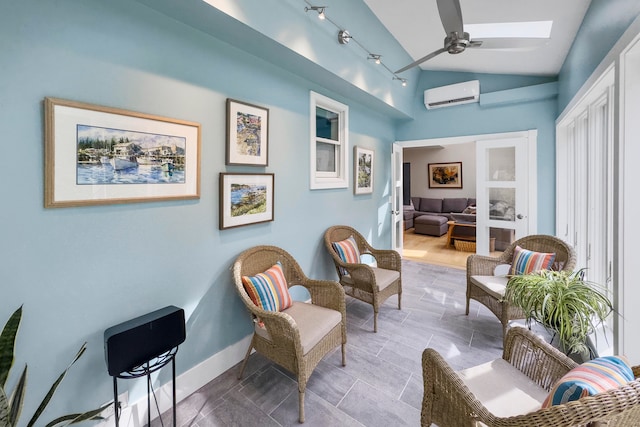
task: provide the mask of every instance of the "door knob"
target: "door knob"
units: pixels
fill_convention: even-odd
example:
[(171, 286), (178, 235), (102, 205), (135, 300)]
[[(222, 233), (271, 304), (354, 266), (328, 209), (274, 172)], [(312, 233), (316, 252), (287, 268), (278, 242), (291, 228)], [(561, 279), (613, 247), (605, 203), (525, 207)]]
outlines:
[(517, 219), (523, 219), (524, 217), (522, 214), (518, 214), (516, 215)]

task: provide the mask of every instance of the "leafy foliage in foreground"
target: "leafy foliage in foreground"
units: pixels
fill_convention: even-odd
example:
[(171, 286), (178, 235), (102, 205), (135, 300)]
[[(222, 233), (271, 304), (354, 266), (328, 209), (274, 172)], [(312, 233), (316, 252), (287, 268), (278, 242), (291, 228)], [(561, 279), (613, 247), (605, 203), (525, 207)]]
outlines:
[[(22, 315), (22, 306), (14, 312), (5, 325), (0, 336), (0, 427), (15, 427), (19, 421), (26, 391), (27, 369), (26, 363), (17, 383), (11, 393), (6, 392), (6, 382), (14, 362), (14, 352), (15, 342)], [(86, 343), (84, 343), (70, 364), (57, 378), (29, 421), (26, 427), (33, 427), (46, 408), (58, 387), (71, 367), (84, 353), (86, 349)], [(48, 423), (46, 427), (64, 426), (87, 420), (102, 419), (98, 415), (107, 407), (106, 406), (83, 413), (71, 414), (62, 416)]]
[(566, 347), (570, 353), (580, 353), (587, 350), (586, 343), (587, 336), (594, 331), (597, 326), (603, 322), (613, 310), (612, 304), (606, 294), (606, 289), (594, 283), (583, 280), (583, 270), (574, 272), (546, 270), (525, 275), (514, 276), (508, 281), (505, 297), (509, 302), (520, 307), (526, 315), (528, 324), (534, 320), (558, 334), (560, 340)]

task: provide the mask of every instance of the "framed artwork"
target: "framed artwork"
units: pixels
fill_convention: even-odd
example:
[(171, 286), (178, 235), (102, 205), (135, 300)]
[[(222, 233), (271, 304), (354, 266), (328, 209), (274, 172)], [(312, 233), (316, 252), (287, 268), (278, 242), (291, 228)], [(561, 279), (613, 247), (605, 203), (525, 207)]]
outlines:
[(219, 229), (226, 229), (246, 225), (274, 221), (274, 173), (258, 174), (220, 173), (220, 198)]
[(196, 199), (200, 197), (200, 149), (201, 127), (199, 123), (191, 122), (142, 113), (47, 97), (45, 101), (45, 187), (44, 202), (45, 208), (69, 207), (123, 203), (161, 201), (183, 199)]
[(366, 148), (355, 146), (354, 149), (354, 194), (369, 194), (373, 192), (374, 167), (374, 151)]
[(429, 163), (428, 166), (429, 188), (462, 188), (462, 162), (453, 162), (451, 163)]
[(262, 107), (227, 98), (226, 111), (227, 118), (226, 165), (268, 166), (268, 142), (269, 110)]

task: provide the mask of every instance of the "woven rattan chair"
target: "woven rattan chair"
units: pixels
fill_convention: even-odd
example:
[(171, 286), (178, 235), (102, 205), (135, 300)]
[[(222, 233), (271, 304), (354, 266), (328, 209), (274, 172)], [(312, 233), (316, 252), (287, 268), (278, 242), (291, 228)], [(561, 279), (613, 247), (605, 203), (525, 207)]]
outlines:
[[(238, 378), (242, 377), (246, 363), (253, 349), (297, 376), (299, 395), (299, 421), (304, 423), (304, 398), (307, 381), (322, 358), (336, 347), (341, 345), (342, 355), (342, 365), (345, 366), (346, 324), (346, 317), (344, 291), (338, 282), (314, 280), (307, 277), (292, 256), (284, 250), (273, 246), (258, 246), (247, 250), (238, 256), (232, 269), (237, 291), (249, 311), (255, 326), (253, 336), (240, 370)], [(255, 305), (247, 293), (242, 282), (242, 276), (254, 276), (267, 270), (279, 261), (282, 265), (283, 271), (289, 287), (296, 285), (304, 286), (311, 294), (311, 304), (303, 302), (293, 302), (293, 306), (281, 312), (266, 311)], [(338, 322), (328, 323), (328, 318), (337, 319), (328, 310), (339, 312)]]
[[(379, 308), (391, 295), (398, 294), (398, 309), (401, 309), (401, 296), (402, 292), (401, 275), (401, 257), (395, 250), (374, 249), (360, 233), (350, 226), (331, 226), (324, 234), (325, 245), (334, 262), (339, 279), (345, 290), (346, 294), (372, 305), (374, 312), (374, 332), (377, 332), (377, 319)], [(372, 267), (364, 263), (348, 264), (342, 261), (332, 244), (349, 238), (352, 235), (357, 244), (360, 255), (369, 254), (375, 259), (377, 267)]]
[[(502, 359), (456, 373), (438, 352), (427, 348), (422, 355), (424, 394), (421, 418), (421, 426), (428, 427), (433, 423), (441, 427), (479, 426), (496, 427), (516, 426), (520, 427), (619, 426), (640, 426), (640, 367), (633, 367), (635, 380), (619, 388), (567, 403), (543, 409), (530, 408), (538, 402), (529, 402), (524, 392), (528, 387), (544, 397), (558, 380), (577, 364), (527, 329), (520, 327), (513, 327), (508, 330)], [(492, 370), (489, 374), (485, 366), (490, 366)]]
[(467, 258), (467, 269), (466, 314), (469, 314), (470, 299), (474, 299), (484, 305), (496, 315), (502, 324), (504, 333), (510, 320), (526, 318), (525, 314), (518, 308), (503, 300), (508, 279), (505, 275), (499, 276), (494, 275), (495, 268), (499, 265), (511, 264), (514, 256), (514, 250), (516, 246), (532, 251), (556, 254), (552, 269), (573, 271), (576, 263), (576, 255), (573, 247), (557, 237), (546, 235), (530, 235), (517, 240), (510, 244), (499, 257), (490, 257), (478, 255), (472, 255)]

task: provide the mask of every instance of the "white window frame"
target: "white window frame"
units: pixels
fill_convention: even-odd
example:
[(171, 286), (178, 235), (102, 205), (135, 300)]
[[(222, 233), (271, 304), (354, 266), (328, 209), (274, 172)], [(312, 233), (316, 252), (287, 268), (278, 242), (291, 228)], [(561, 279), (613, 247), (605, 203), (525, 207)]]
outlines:
[[(349, 158), (348, 129), (349, 107), (346, 105), (320, 94), (310, 91), (310, 189), (321, 189), (348, 188), (349, 184), (349, 176), (348, 172)], [(322, 108), (335, 113), (338, 115), (338, 140), (336, 141), (317, 137), (316, 132), (316, 107)], [(336, 152), (336, 172), (327, 172), (317, 171), (316, 166), (316, 155), (317, 151), (316, 144), (319, 142), (333, 144), (337, 147)]]

